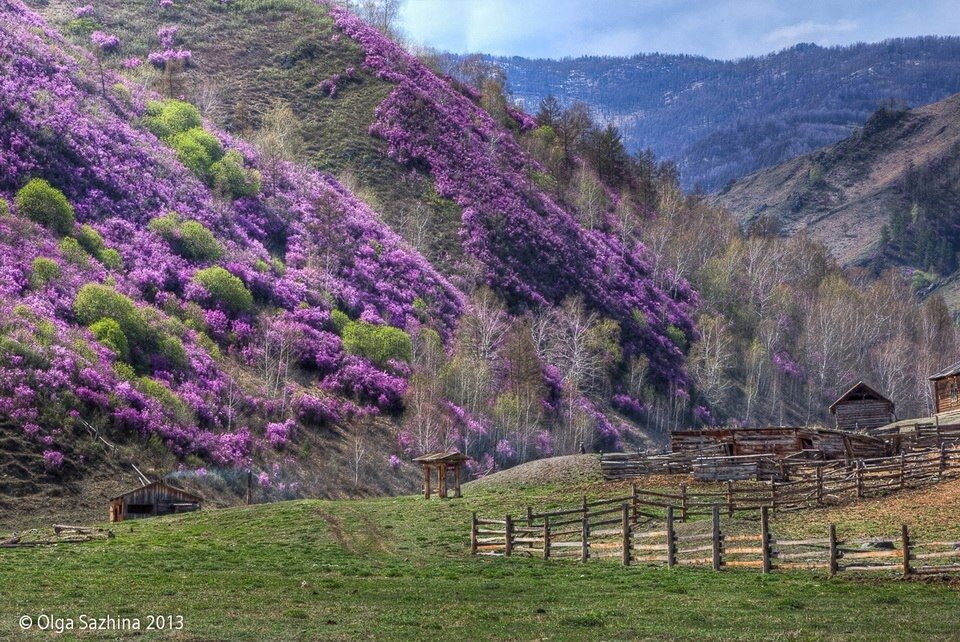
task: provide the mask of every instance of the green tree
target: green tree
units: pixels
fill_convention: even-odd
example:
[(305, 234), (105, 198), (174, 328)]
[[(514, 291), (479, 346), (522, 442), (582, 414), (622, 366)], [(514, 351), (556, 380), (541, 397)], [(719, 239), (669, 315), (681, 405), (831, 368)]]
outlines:
[(18, 213), (62, 236), (68, 234), (73, 230), (75, 222), (75, 214), (72, 206), (61, 191), (53, 187), (44, 179), (34, 178), (18, 191), (15, 197), (15, 205)]
[(243, 312), (249, 310), (253, 304), (253, 299), (251, 293), (240, 279), (222, 267), (215, 266), (198, 271), (194, 276), (193, 281), (206, 289), (214, 299), (233, 312)]

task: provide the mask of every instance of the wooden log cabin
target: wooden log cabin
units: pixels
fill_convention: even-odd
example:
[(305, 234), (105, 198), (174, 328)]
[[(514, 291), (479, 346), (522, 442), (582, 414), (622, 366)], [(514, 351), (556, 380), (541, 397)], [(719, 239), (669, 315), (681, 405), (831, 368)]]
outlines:
[(730, 456), (771, 455), (776, 458), (781, 458), (804, 451), (815, 451), (825, 459), (837, 459), (872, 458), (886, 456), (888, 447), (884, 440), (870, 435), (850, 433), (843, 431), (805, 427), (767, 427), (763, 428), (711, 429), (695, 431), (679, 431), (671, 434), (672, 452), (699, 451), (709, 448), (715, 449), (719, 446), (723, 449), (717, 454)]
[(949, 412), (960, 411), (960, 361), (946, 369), (930, 377), (935, 405), (935, 413), (938, 415)]
[(199, 510), (202, 502), (202, 498), (170, 485), (163, 481), (156, 481), (113, 498), (110, 503), (110, 522), (118, 522), (126, 520)]
[(843, 431), (870, 430), (896, 421), (893, 402), (860, 380), (842, 395), (829, 407), (830, 413), (836, 417), (836, 428)]

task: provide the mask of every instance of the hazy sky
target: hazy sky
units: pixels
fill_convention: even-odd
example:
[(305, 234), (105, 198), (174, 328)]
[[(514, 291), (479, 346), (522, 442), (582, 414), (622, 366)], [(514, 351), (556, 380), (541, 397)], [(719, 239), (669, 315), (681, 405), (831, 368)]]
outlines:
[(960, 0), (406, 0), (402, 14), (402, 28), (410, 41), (457, 53), (468, 52), (555, 58), (595, 54), (624, 55), (653, 52), (698, 54), (713, 58), (730, 59), (776, 51), (800, 42), (812, 42), (825, 46), (863, 41), (873, 42), (896, 36), (935, 35), (960, 35)]

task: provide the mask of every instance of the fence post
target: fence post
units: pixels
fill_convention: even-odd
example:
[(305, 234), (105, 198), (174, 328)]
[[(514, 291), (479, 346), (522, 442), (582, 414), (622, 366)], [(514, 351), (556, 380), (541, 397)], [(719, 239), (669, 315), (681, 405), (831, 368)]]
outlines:
[(547, 561), (550, 557), (550, 535), (549, 516), (545, 516), (543, 526), (543, 559)]
[(823, 470), (822, 466), (818, 465), (817, 468), (817, 505), (822, 505), (823, 501)]
[(676, 535), (674, 529), (674, 509), (671, 505), (666, 508), (667, 552), (667, 562), (669, 568), (673, 568), (677, 563), (676, 554)]
[(905, 578), (909, 577), (912, 571), (910, 561), (910, 542), (908, 528), (907, 524), (903, 524), (901, 528), (902, 558), (903, 576)]
[(766, 574), (771, 572), (771, 550), (772, 544), (769, 529), (769, 522), (768, 507), (762, 506), (760, 510), (761, 540), (762, 550), (762, 572)]
[(635, 526), (638, 522), (639, 507), (638, 490), (636, 482), (635, 481), (632, 485), (632, 490), (631, 495), (633, 515), (632, 522)]
[(686, 522), (688, 518), (688, 507), (687, 484), (680, 484), (681, 496), (681, 521)]
[(585, 516), (582, 521), (581, 561), (586, 562), (589, 557), (589, 519)]
[(905, 462), (905, 455), (902, 451), (900, 455), (899, 472), (899, 489), (902, 490), (904, 489), (904, 484)]
[(511, 556), (513, 547), (513, 524), (511, 516), (508, 514), (505, 518), (505, 556)]
[(720, 530), (720, 508), (718, 504), (713, 504), (712, 509), (712, 554), (713, 570), (719, 571), (722, 563), (721, 554), (721, 540), (722, 536)]
[(857, 498), (859, 499), (863, 498), (863, 464), (862, 460), (858, 460), (857, 464), (856, 473), (856, 486)]
[(586, 495), (582, 495), (582, 506), (581, 510), (583, 518), (584, 517), (586, 517), (588, 512), (588, 506), (587, 499)]
[(938, 481), (941, 480), (946, 469), (946, 444), (941, 442), (940, 446), (939, 459), (939, 464)]
[(477, 551), (478, 541), (477, 543), (478, 536), (477, 531), (478, 529), (477, 514), (475, 511), (472, 513), (471, 528), (471, 555), (476, 555)]
[(625, 501), (622, 505), (622, 562), (623, 566), (629, 566), (631, 561), (631, 537), (629, 513), (629, 506)]
[(829, 529), (829, 571), (831, 578), (838, 573), (838, 550), (836, 534), (836, 528), (834, 524), (830, 524)]
[(527, 526), (532, 528), (533, 524), (533, 510), (531, 506), (527, 506), (526, 510), (526, 514)]
[(777, 502), (776, 487), (777, 482), (771, 478), (770, 483), (770, 491), (771, 495), (770, 500), (771, 508), (776, 511)]
[(733, 492), (733, 484), (732, 480), (727, 480), (727, 508), (728, 516), (732, 517), (734, 513)]

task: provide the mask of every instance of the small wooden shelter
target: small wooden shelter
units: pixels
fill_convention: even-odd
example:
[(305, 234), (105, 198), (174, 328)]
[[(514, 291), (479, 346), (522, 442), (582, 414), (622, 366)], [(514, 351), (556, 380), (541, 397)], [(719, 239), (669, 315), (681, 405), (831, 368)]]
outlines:
[(836, 429), (849, 431), (858, 430), (868, 430), (886, 425), (896, 420), (894, 412), (895, 407), (893, 402), (860, 380), (842, 395), (829, 407), (830, 413), (836, 416)]
[(110, 522), (118, 522), (126, 520), (199, 510), (203, 499), (199, 496), (190, 493), (170, 485), (163, 481), (155, 481), (121, 495), (112, 499), (110, 503)]
[(946, 369), (930, 377), (935, 403), (935, 414), (960, 410), (960, 361)]
[(448, 498), (447, 475), (451, 469), (454, 474), (454, 497), (461, 498), (462, 465), (470, 458), (456, 451), (448, 451), (425, 454), (412, 460), (422, 464), (424, 468), (424, 475), (423, 490), (425, 499), (429, 499), (432, 492), (431, 484), (432, 470), (436, 469), (437, 485), (437, 495), (441, 498)]

